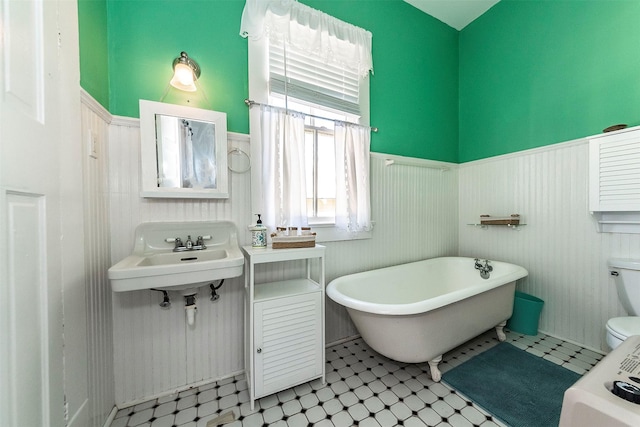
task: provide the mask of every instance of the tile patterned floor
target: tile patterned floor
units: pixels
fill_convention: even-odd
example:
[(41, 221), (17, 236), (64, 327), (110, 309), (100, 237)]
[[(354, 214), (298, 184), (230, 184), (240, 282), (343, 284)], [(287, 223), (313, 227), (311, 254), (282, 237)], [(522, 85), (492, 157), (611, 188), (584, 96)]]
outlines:
[[(230, 427), (304, 427), (308, 426), (327, 427), (385, 427), (398, 426), (481, 427), (504, 426), (499, 421), (445, 384), (433, 382), (430, 377), (428, 364), (405, 364), (390, 360), (374, 352), (360, 338), (327, 349), (326, 384), (318, 380), (257, 400), (254, 411), (250, 409), (247, 385), (243, 375), (156, 399), (118, 411), (111, 427), (205, 427), (208, 421), (230, 410), (234, 411), (237, 420), (224, 426)], [(581, 374), (585, 373), (602, 358), (600, 354), (546, 335), (527, 336), (507, 331), (507, 341), (524, 350)], [(440, 367), (443, 373), (499, 343), (493, 330), (482, 335), (445, 354)]]

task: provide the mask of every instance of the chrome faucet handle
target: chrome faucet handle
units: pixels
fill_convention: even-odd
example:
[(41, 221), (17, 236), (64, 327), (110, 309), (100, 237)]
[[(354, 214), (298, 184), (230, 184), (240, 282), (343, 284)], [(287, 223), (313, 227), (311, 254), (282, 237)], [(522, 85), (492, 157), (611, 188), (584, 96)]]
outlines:
[(174, 237), (176, 238), (164, 238), (165, 242), (170, 243), (174, 243), (174, 249), (173, 249), (175, 252), (180, 251), (185, 249), (181, 239), (178, 237)]
[[(198, 247), (203, 250), (206, 249), (206, 245), (204, 243), (204, 239), (206, 239), (202, 236), (198, 236), (197, 239), (196, 243), (196, 247)], [(204, 237), (209, 237), (210, 240), (210, 236), (206, 236)]]
[(489, 272), (493, 271), (493, 267), (490, 265), (489, 264), (490, 261), (488, 260), (484, 260), (485, 266), (484, 264), (484, 269), (488, 271)]
[(186, 249), (185, 248), (185, 247), (182, 242), (182, 241), (178, 236), (176, 239), (175, 237), (175, 242), (174, 251), (178, 251)]

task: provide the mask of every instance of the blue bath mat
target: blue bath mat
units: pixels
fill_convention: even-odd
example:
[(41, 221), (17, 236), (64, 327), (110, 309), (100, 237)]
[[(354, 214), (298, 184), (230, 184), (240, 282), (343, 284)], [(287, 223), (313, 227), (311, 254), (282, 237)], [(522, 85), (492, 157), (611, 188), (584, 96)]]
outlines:
[(508, 425), (514, 427), (535, 427), (558, 426), (564, 392), (580, 378), (579, 374), (517, 348), (509, 343), (501, 343), (443, 374), (443, 381)]

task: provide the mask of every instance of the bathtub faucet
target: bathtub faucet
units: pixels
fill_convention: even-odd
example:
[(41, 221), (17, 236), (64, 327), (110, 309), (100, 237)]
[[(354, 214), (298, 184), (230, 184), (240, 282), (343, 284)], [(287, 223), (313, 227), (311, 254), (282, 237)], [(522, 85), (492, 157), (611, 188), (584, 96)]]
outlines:
[(477, 258), (473, 261), (475, 261), (475, 269), (479, 270), (481, 278), (486, 279), (490, 278), (490, 272), (493, 271), (493, 267), (489, 264), (490, 260), (484, 260), (484, 265), (482, 264), (478, 258)]

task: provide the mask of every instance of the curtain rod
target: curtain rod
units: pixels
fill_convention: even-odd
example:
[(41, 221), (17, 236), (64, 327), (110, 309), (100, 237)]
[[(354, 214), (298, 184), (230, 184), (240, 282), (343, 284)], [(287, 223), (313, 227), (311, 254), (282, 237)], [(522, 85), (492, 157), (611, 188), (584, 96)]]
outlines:
[(331, 119), (324, 117), (292, 110), (261, 103), (253, 101), (254, 100), (245, 99), (245, 104), (249, 107), (254, 105), (271, 107), (272, 108), (277, 108), (306, 116), (315, 118), (319, 119), (332, 121), (335, 123), (342, 123), (360, 126), (362, 127), (369, 128), (373, 132), (379, 132), (377, 127), (366, 126), (356, 123), (335, 119)]

